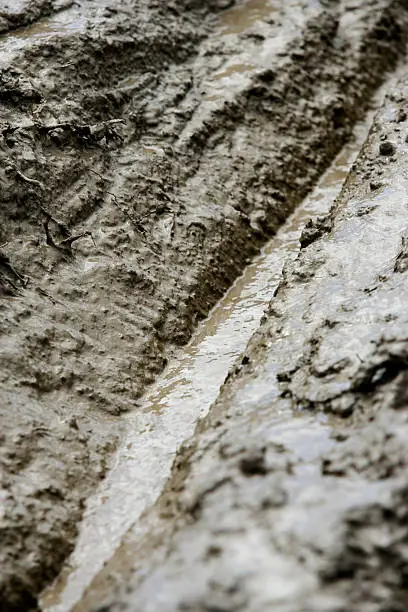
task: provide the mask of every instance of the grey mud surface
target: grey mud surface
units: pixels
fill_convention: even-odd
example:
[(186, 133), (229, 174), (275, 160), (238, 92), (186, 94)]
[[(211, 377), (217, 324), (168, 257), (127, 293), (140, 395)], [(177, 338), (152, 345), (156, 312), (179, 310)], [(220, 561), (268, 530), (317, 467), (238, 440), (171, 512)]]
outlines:
[[(408, 83), (406, 79), (392, 91), (378, 115), (363, 150), (330, 214), (304, 230), (298, 258), (287, 266), (261, 326), (227, 380), (209, 414), (177, 457), (167, 489), (151, 515), (145, 518), (151, 529), (144, 541), (127, 543), (131, 579), (103, 610), (177, 610), (382, 611), (405, 611), (408, 604), (407, 582), (408, 490), (406, 445), (408, 439), (407, 392), (407, 291)], [(88, 604), (78, 610), (98, 609)]]
[[(0, 76), (0, 181), (1, 437), (0, 610), (36, 610), (39, 593), (57, 574), (74, 546), (85, 502), (103, 476), (121, 433), (121, 414), (138, 409), (143, 392), (263, 244), (298, 205), (349, 137), (376, 88), (404, 55), (408, 30), (408, 4), (401, 0), (302, 2), (253, 2), (256, 18), (245, 28), (228, 0), (36, 2), (1, 3)], [(107, 609), (158, 610), (322, 610), (406, 610), (406, 493), (404, 468), (406, 338), (404, 309), (407, 262), (405, 149), (406, 91), (403, 87), (388, 104), (332, 215), (304, 231), (301, 253), (293, 266), (288, 266), (261, 329), (192, 441), (178, 457), (165, 493), (152, 514), (152, 530), (143, 543), (142, 568), (132, 568), (127, 587), (113, 595)], [(322, 411), (331, 415), (329, 428), (311, 424), (300, 447), (289, 444), (295, 429)], [(91, 600), (83, 609), (97, 609)]]

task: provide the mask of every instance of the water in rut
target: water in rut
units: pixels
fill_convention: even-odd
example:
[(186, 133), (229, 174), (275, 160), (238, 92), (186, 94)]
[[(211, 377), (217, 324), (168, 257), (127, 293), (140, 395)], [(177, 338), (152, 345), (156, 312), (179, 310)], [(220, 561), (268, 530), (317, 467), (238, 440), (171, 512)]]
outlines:
[[(141, 412), (127, 416), (127, 432), (110, 471), (99, 490), (89, 501), (76, 548), (69, 565), (54, 585), (43, 594), (42, 609), (57, 612), (70, 610), (105, 562), (110, 558), (127, 531), (156, 500), (168, 477), (174, 456), (181, 443), (192, 434), (198, 419), (204, 416), (215, 399), (228, 371), (258, 327), (260, 319), (278, 283), (284, 263), (298, 252), (300, 234), (306, 221), (326, 213), (337, 196), (366, 135), (372, 115), (355, 129), (353, 141), (345, 146), (332, 165), (322, 177), (313, 192), (295, 212), (212, 311), (209, 317), (200, 325), (189, 344), (171, 364), (146, 396)], [(327, 444), (331, 428), (322, 414), (318, 421), (284, 432), (286, 441), (294, 436), (294, 443), (307, 458), (312, 448)]]

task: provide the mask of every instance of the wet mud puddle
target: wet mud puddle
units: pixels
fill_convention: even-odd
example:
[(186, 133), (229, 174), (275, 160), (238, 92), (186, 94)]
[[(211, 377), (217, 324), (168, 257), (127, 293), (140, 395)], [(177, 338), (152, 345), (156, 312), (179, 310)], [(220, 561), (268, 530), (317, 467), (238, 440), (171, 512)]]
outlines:
[(75, 6), (72, 8), (68, 8), (60, 11), (50, 17), (42, 19), (29, 26), (23, 27), (0, 36), (0, 65), (7, 65), (13, 60), (14, 56), (23, 50), (33, 45), (46, 43), (55, 37), (63, 37), (75, 34), (86, 32), (87, 22), (84, 12), (79, 9)]
[[(299, 0), (249, 0), (243, 4), (239, 4), (228, 10), (220, 17), (218, 34), (220, 38), (226, 37), (235, 38), (250, 31), (264, 39), (256, 50), (251, 46), (241, 44), (239, 53), (225, 62), (203, 82), (202, 105), (208, 105), (208, 112), (223, 104), (226, 98), (233, 98), (249, 85), (254, 72), (261, 71), (270, 66), (277, 53), (283, 53), (289, 36), (291, 32), (301, 30), (304, 24), (304, 14), (299, 9)], [(280, 31), (279, 35), (263, 37), (262, 30), (257, 34), (257, 27), (262, 27), (265, 23), (276, 24), (282, 20), (285, 13), (290, 13), (290, 21), (286, 20), (285, 34)], [(318, 0), (309, 0), (306, 4), (310, 15), (319, 8), (320, 4)]]
[[(126, 533), (156, 501), (168, 479), (175, 454), (182, 442), (193, 434), (197, 420), (205, 415), (216, 398), (230, 368), (241, 353), (259, 325), (260, 319), (279, 281), (283, 265), (288, 259), (295, 257), (299, 247), (299, 237), (306, 221), (326, 213), (341, 189), (342, 185), (368, 131), (370, 116), (365, 123), (357, 126), (353, 142), (346, 146), (309, 196), (251, 264), (197, 330), (189, 344), (171, 364), (145, 398), (142, 409), (136, 414), (127, 415), (125, 425), (126, 434), (109, 473), (99, 490), (88, 503), (77, 544), (69, 564), (54, 585), (44, 593), (41, 604), (43, 610), (58, 612), (71, 610), (106, 562), (111, 558)], [(289, 428), (289, 434), (308, 447), (328, 443), (330, 428), (322, 415), (320, 422), (311, 422), (308, 436), (308, 422), (302, 422), (302, 427)]]
[(243, 32), (260, 20), (264, 18), (270, 18), (273, 13), (276, 9), (277, 1), (271, 0), (250, 0), (242, 5), (235, 6), (224, 14), (220, 19), (220, 27), (221, 35), (236, 34)]

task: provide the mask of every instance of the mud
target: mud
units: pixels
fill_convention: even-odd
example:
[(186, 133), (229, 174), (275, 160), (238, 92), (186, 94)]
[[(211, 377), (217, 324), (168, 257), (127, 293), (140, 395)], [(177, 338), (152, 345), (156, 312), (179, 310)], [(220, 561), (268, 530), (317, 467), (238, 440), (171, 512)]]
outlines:
[[(103, 609), (110, 610), (197, 610), (364, 611), (407, 610), (407, 479), (406, 442), (408, 434), (406, 407), (407, 364), (406, 275), (407, 185), (407, 133), (408, 81), (406, 77), (391, 93), (376, 119), (364, 148), (331, 212), (304, 230), (298, 257), (287, 265), (261, 326), (223, 387), (219, 397), (193, 437), (178, 456), (167, 489), (151, 515), (146, 517), (145, 538), (134, 541), (127, 560), (131, 577)], [(91, 599), (81, 610), (94, 609)]]
[[(1, 31), (13, 30), (0, 39), (1, 165), (0, 294), (2, 344), (1, 365), (2, 498), (0, 603), (3, 610), (34, 610), (40, 590), (52, 580), (73, 547), (86, 500), (106, 471), (107, 463), (127, 423), (122, 414), (140, 409), (142, 393), (159, 373), (266, 240), (293, 211), (350, 136), (355, 121), (361, 117), (374, 90), (405, 53), (408, 13), (403, 1), (345, 2), (251, 2), (246, 27), (240, 6), (218, 17), (232, 2), (123, 2), (22, 2), (1, 8)], [(306, 401), (306, 384), (300, 372), (285, 392)], [(328, 228), (328, 221), (304, 235), (303, 243), (314, 250), (317, 236)], [(405, 273), (405, 251), (395, 261), (394, 279)], [(332, 412), (350, 414), (345, 392)], [(389, 147), (379, 158), (384, 171), (393, 165)], [(341, 298), (341, 286), (332, 283), (326, 296)], [(372, 363), (372, 376), (382, 380), (382, 368)], [(399, 230), (398, 221), (386, 218), (392, 232)], [(297, 275), (312, 276), (307, 264)], [(371, 383), (361, 379), (361, 396)], [(324, 403), (324, 394), (308, 402)], [(201, 571), (191, 558), (188, 565)]]
[[(216, 397), (228, 371), (245, 348), (248, 341), (259, 326), (260, 320), (279, 281), (284, 262), (298, 253), (300, 236), (306, 221), (327, 214), (347, 175), (367, 134), (374, 113), (370, 112), (366, 120), (355, 128), (353, 138), (344, 148), (312, 192), (253, 261), (197, 329), (188, 345), (183, 349), (149, 391), (139, 411), (126, 416), (126, 434), (121, 441), (112, 466), (95, 495), (89, 499), (74, 552), (58, 579), (41, 597), (41, 609), (59, 612), (71, 609), (81, 596), (86, 588), (86, 600), (100, 598), (108, 575), (115, 573), (123, 577), (123, 564), (132, 552), (135, 532), (143, 530), (143, 521), (137, 521), (157, 500), (170, 474), (171, 464), (180, 445), (193, 433), (198, 418), (205, 416)], [(384, 97), (381, 89), (376, 96), (376, 105)]]

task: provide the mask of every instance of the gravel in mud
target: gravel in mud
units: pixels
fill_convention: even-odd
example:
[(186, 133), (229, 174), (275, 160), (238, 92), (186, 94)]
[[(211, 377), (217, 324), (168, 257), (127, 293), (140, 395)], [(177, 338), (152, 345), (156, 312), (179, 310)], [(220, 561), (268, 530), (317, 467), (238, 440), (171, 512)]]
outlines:
[[(216, 19), (231, 1), (193, 2), (91, 2), (22, 2), (1, 8), (0, 29), (12, 31), (0, 40), (0, 166), (2, 222), (0, 228), (1, 387), (2, 487), (0, 610), (35, 609), (38, 593), (56, 575), (73, 546), (85, 500), (103, 474), (120, 432), (120, 414), (137, 408), (141, 394), (163, 368), (175, 347), (186, 342), (192, 331), (260, 247), (301, 200), (346, 141), (376, 87), (404, 53), (408, 29), (408, 11), (404, 1), (287, 3), (246, 30), (223, 33)], [(403, 342), (400, 313), (388, 313), (392, 282), (399, 297), (406, 265), (405, 240), (386, 281), (377, 269), (362, 298), (379, 302), (368, 311), (380, 319), (375, 329), (383, 329), (385, 317), (400, 339), (372, 342), (359, 367), (346, 353), (331, 368), (312, 362), (327, 341), (326, 351), (337, 349), (344, 324), (331, 321), (327, 298), (345, 301), (344, 314), (356, 322), (349, 338), (356, 339), (363, 326), (347, 307), (356, 294), (344, 295), (340, 272), (323, 296), (314, 298), (314, 276), (326, 273), (327, 253), (311, 257), (328, 225), (326, 220), (321, 228), (308, 228), (298, 267), (287, 271), (277, 299), (293, 286), (293, 300), (324, 311), (326, 336), (316, 313), (279, 315), (277, 326), (299, 325), (299, 341), (291, 346), (289, 365), (280, 364), (287, 379), (286, 400), (314, 410), (324, 408), (339, 417), (363, 414), (367, 401), (375, 417), (397, 430), (404, 413), (390, 407), (388, 412), (373, 410), (382, 393), (391, 398), (390, 385), (398, 385), (403, 403)], [(270, 508), (285, 506), (292, 461), (283, 444), (273, 446), (269, 465), (267, 430), (264, 450), (259, 436), (253, 456), (240, 451), (240, 439), (251, 438), (241, 418), (234, 419), (232, 451), (227, 451), (215, 484), (202, 468), (199, 494), (192, 473), (186, 491), (192, 490), (189, 513), (197, 540), (189, 554), (177, 553), (197, 582), (192, 609), (208, 609), (211, 597), (225, 597), (234, 609), (261, 609), (268, 592), (257, 583), (272, 572), (266, 548), (275, 551), (272, 534), (265, 543), (263, 526), (251, 531), (250, 520), (268, 521), (269, 514), (257, 512), (258, 483), (271, 479)], [(304, 563), (299, 579), (299, 594), (307, 592), (323, 605), (326, 597), (359, 597), (353, 586), (353, 571), (362, 571), (369, 586), (378, 571), (383, 595), (398, 573), (403, 553), (396, 555), (387, 571), (364, 544), (367, 514), (350, 521), (348, 540), (360, 528), (363, 545), (340, 570), (337, 555), (347, 538), (330, 539), (332, 566), (326, 566), (325, 591), (318, 590), (317, 553), (297, 544), (289, 526), (279, 537), (294, 538), (293, 555), (286, 557), (286, 541), (278, 543), (287, 578)], [(259, 572), (237, 589), (235, 569), (225, 570), (225, 584), (206, 590), (206, 578), (223, 566), (223, 554), (208, 554), (215, 562), (193, 562), (212, 538), (206, 522), (236, 521), (241, 508), (251, 503), (247, 534), (238, 545), (259, 554)], [(372, 173), (370, 188), (380, 199), (386, 174), (400, 166), (394, 162), (404, 124), (402, 104), (396, 127), (378, 144), (375, 157), (361, 165), (360, 173)], [(326, 495), (326, 482), (341, 482), (334, 466), (341, 464), (346, 475), (355, 468), (337, 445), (324, 461), (325, 478), (317, 483), (317, 495)], [(188, 603), (185, 581), (172, 580), (172, 556), (164, 573), (172, 594), (165, 609)], [(390, 510), (383, 538), (396, 536), (404, 521)], [(373, 489), (350, 480), (364, 500), (376, 490), (375, 462), (371, 462)], [(375, 222), (375, 210), (354, 215), (364, 223)], [(240, 486), (236, 488), (230, 471), (239, 463)], [(222, 419), (207, 457), (211, 457), (223, 428)], [(273, 338), (272, 322), (265, 324), (260, 337)], [(383, 441), (392, 449), (400, 444), (384, 431)], [(350, 254), (339, 238), (333, 254)], [(216, 504), (206, 519), (203, 509), (208, 499)], [(366, 283), (365, 268), (352, 284)], [(315, 341), (306, 325), (308, 317), (317, 334)], [(337, 374), (351, 387), (338, 389)], [(381, 235), (380, 248), (395, 248)], [(373, 537), (377, 534), (375, 511), (371, 516)], [(296, 369), (296, 357), (305, 354), (303, 366)], [(190, 535), (181, 529), (177, 546)], [(243, 556), (243, 573), (253, 557)], [(344, 595), (335, 576), (343, 576)], [(309, 376), (318, 377), (319, 384), (308, 384)], [(392, 495), (386, 480), (384, 499)], [(197, 464), (207, 466), (206, 452)], [(308, 511), (302, 520), (317, 519)], [(48, 21), (35, 21), (55, 12)], [(404, 496), (398, 484), (395, 495)], [(341, 490), (342, 503), (349, 499)]]
[[(407, 442), (408, 438), (407, 391), (407, 221), (408, 83), (406, 79), (389, 94), (341, 194), (328, 216), (304, 230), (298, 258), (287, 266), (261, 326), (225, 384), (208, 417), (200, 423), (196, 435), (179, 454), (167, 489), (154, 511), (154, 528), (140, 547), (142, 574), (136, 560), (131, 579), (104, 610), (245, 610), (381, 612), (407, 610)], [(382, 154), (385, 142), (393, 144), (392, 153)], [(134, 543), (133, 556), (137, 559), (138, 545)]]

